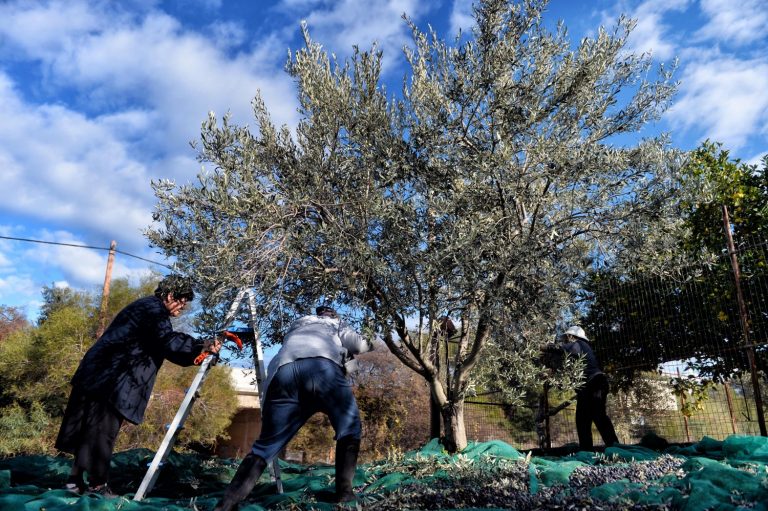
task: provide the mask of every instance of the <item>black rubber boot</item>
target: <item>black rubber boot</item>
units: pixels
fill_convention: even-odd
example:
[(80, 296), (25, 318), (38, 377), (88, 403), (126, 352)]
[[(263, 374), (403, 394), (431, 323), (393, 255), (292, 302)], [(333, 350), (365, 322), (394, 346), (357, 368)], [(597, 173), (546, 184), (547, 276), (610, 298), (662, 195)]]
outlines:
[(357, 501), (352, 489), (352, 481), (355, 473), (360, 444), (360, 439), (356, 439), (352, 437), (345, 437), (338, 440), (336, 444), (335, 463), (336, 495), (336, 501), (341, 503)]
[(225, 491), (224, 497), (215, 507), (214, 511), (230, 511), (236, 508), (239, 503), (248, 496), (268, 464), (262, 457), (249, 453), (243, 460), (231, 482)]
[(85, 493), (89, 486), (85, 483), (83, 476), (83, 471), (75, 465), (73, 465), (65, 485), (64, 489), (79, 494)]

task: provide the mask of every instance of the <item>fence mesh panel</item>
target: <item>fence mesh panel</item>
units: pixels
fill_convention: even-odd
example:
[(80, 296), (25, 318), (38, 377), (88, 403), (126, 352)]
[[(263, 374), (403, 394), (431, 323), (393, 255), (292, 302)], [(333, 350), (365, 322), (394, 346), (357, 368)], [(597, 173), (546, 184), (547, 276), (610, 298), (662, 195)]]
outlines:
[[(608, 411), (622, 443), (638, 443), (645, 435), (654, 434), (672, 442), (695, 442), (705, 436), (722, 439), (731, 434), (759, 435), (758, 407), (768, 393), (765, 377), (768, 363), (768, 240), (749, 240), (736, 247), (743, 307), (740, 306), (730, 255), (726, 251), (712, 262), (680, 269), (673, 277), (617, 278), (600, 274), (587, 286), (582, 297), (585, 314), (582, 322), (597, 356), (611, 381), (612, 389), (608, 399)], [(521, 449), (541, 446), (535, 418), (538, 404), (513, 408), (487, 396), (468, 400), (465, 411), (468, 438), (479, 441), (502, 439)], [(546, 426), (552, 447), (576, 443), (575, 400), (550, 418)], [(552, 409), (568, 400), (573, 394), (549, 391), (545, 405)], [(593, 430), (596, 445), (603, 443), (598, 434)], [(753, 385), (756, 380), (759, 386), (757, 393)]]

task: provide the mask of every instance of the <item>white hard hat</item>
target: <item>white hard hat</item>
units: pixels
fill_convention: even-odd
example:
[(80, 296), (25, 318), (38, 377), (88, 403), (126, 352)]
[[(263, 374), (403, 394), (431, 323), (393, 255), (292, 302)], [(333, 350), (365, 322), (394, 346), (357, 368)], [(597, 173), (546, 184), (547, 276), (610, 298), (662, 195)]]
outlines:
[(577, 326), (571, 326), (566, 330), (564, 334), (573, 336), (584, 340), (589, 342), (589, 340), (586, 336), (585, 331), (581, 327)]

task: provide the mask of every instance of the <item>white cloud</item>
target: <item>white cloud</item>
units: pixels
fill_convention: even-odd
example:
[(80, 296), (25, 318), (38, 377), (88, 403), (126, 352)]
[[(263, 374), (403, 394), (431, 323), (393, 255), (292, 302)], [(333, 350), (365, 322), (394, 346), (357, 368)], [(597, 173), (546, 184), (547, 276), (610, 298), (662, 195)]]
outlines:
[[(14, 48), (22, 48), (25, 58), (40, 61), (48, 90), (69, 90), (72, 106), (90, 112), (112, 112), (129, 108), (152, 112), (156, 139), (165, 141), (167, 151), (173, 143), (180, 150), (186, 150), (188, 141), (198, 136), (200, 124), (210, 109), (222, 113), (231, 111), (236, 122), (246, 123), (252, 120), (250, 101), (260, 88), (278, 124), (295, 123), (295, 100), (284, 93), (292, 87), (289, 79), (282, 69), (287, 43), (268, 36), (254, 42), (252, 51), (231, 56), (225, 52), (233, 43), (242, 44), (246, 33), (235, 23), (212, 23), (214, 35), (194, 32), (186, 29), (175, 19), (157, 10), (128, 14), (118, 9), (120, 4), (79, 2), (72, 1), (45, 5), (7, 4), (0, 11), (0, 15), (5, 21), (0, 29), (0, 41), (4, 35), (8, 43), (1, 46), (3, 53), (14, 54)], [(217, 36), (223, 32), (236, 39), (224, 45)], [(60, 22), (75, 18), (80, 22)], [(44, 31), (33, 27), (47, 27)]]
[(294, 103), (284, 97), (284, 91), (291, 88), (289, 79), (282, 70), (283, 53), (275, 54), (273, 41), (267, 41), (269, 52), (258, 49), (252, 53), (230, 57), (213, 41), (198, 34), (185, 31), (176, 20), (162, 13), (153, 12), (136, 24), (116, 26), (84, 39), (75, 51), (61, 56), (54, 64), (56, 73), (69, 83), (76, 85), (88, 93), (88, 99), (108, 109), (112, 105), (137, 104), (157, 112), (159, 123), (154, 128), (173, 140), (187, 141), (198, 136), (200, 124), (209, 110), (220, 112), (231, 111), (236, 122), (245, 123), (251, 119), (250, 101), (260, 88), (278, 123), (291, 122), (294, 118)]
[(628, 46), (631, 51), (638, 53), (649, 53), (660, 59), (665, 60), (675, 57), (676, 45), (666, 38), (666, 29), (661, 21), (662, 17), (660, 14), (654, 13), (643, 16), (638, 19), (637, 24), (628, 41)]
[[(39, 219), (81, 226), (100, 233), (120, 233), (135, 240), (139, 237), (138, 229), (150, 221), (151, 194), (145, 165), (131, 158), (125, 143), (117, 139), (97, 121), (90, 120), (81, 114), (56, 105), (26, 105), (11, 86), (6, 76), (0, 75), (0, 116), (14, 121), (0, 126), (0, 163), (4, 169), (0, 176), (0, 199), (5, 210)], [(127, 124), (113, 119), (119, 125)]]
[(166, 177), (182, 182), (191, 181), (200, 167), (187, 143), (199, 137), (200, 125), (211, 109), (222, 115), (231, 110), (235, 123), (248, 124), (252, 119), (250, 101), (260, 88), (277, 124), (295, 124), (295, 100), (289, 79), (282, 69), (285, 47), (275, 37), (267, 37), (249, 52), (230, 56), (212, 40), (182, 28), (177, 20), (155, 10), (126, 15), (110, 3), (69, 2), (5, 3), (0, 8), (4, 22), (0, 28), (0, 54), (11, 54), (20, 49), (29, 66), (36, 61), (46, 78), (46, 91), (55, 99), (30, 101), (19, 85), (0, 69), (0, 116), (14, 121), (0, 124), (0, 197), (4, 210), (68, 228), (78, 227), (103, 241), (115, 238), (134, 251), (147, 244), (139, 232), (149, 224), (154, 201), (149, 184), (151, 178)]
[[(199, 32), (185, 28), (177, 20), (158, 10), (157, 0), (121, 2), (73, 0), (37, 2), (0, 2), (0, 61), (24, 69), (24, 75), (10, 75), (11, 68), (0, 65), (0, 118), (7, 120), (0, 125), (0, 211), (20, 220), (21, 226), (0, 226), (20, 237), (107, 247), (111, 239), (117, 240), (119, 250), (164, 263), (161, 257), (149, 249), (140, 231), (150, 225), (154, 201), (149, 180), (162, 176), (182, 183), (193, 180), (200, 167), (188, 142), (199, 137), (200, 126), (210, 109), (222, 115), (231, 110), (234, 122), (246, 124), (252, 121), (251, 100), (260, 88), (277, 124), (295, 125), (296, 103), (290, 78), (282, 71), (287, 45), (279, 31), (251, 41), (240, 24), (213, 22)], [(49, 245), (0, 244), (0, 303), (26, 304), (38, 309), (41, 286), (63, 281), (77, 288), (92, 288), (103, 283), (107, 252)], [(147, 273), (148, 263), (118, 253), (112, 275), (136, 280)], [(220, 1), (199, 0), (209, 9), (221, 8)], [(249, 49), (234, 54), (234, 47)]]
[(0, 305), (6, 305), (21, 304), (21, 302), (15, 302), (8, 299), (13, 295), (18, 295), (30, 297), (34, 296), (39, 298), (40, 288), (28, 275), (9, 275), (7, 276), (0, 276)]
[(85, 2), (52, 1), (47, 3), (32, 2), (0, 3), (0, 18), (3, 22), (0, 26), (0, 36), (10, 45), (4, 48), (2, 54), (8, 57), (16, 56), (19, 49), (26, 56), (30, 56), (48, 61), (54, 60), (59, 56), (75, 48), (79, 39), (92, 31), (103, 30), (108, 21)]
[[(109, 253), (106, 249), (109, 243), (103, 243), (104, 250), (69, 245), (88, 245), (75, 234), (62, 230), (54, 231), (43, 230), (34, 232), (31, 236), (44, 241), (67, 244), (68, 245), (46, 244), (21, 244), (12, 255), (16, 261), (18, 271), (31, 274), (36, 268), (40, 273), (33, 278), (39, 286), (53, 282), (56, 287), (69, 287), (94, 289), (101, 286), (104, 280)], [(141, 263), (141, 267), (136, 267), (136, 260), (119, 252), (115, 256), (112, 272), (113, 279), (125, 277), (135, 281), (150, 271)], [(126, 251), (118, 240), (117, 250)], [(157, 260), (161, 258), (149, 256), (149, 260)], [(142, 252), (141, 256), (149, 255)]]
[(639, 4), (630, 14), (631, 18), (636, 19), (637, 23), (635, 28), (629, 37), (627, 45), (629, 50), (638, 53), (650, 53), (656, 58), (662, 60), (668, 60), (676, 56), (678, 41), (669, 24), (664, 21), (664, 16), (671, 11), (683, 11), (688, 8), (691, 0), (649, 0)]
[[(37, 246), (27, 251), (27, 256), (30, 261), (34, 261), (40, 267), (47, 267), (54, 268), (61, 272), (64, 278), (54, 281), (60, 288), (65, 282), (67, 287), (71, 285), (77, 288), (85, 287), (90, 288), (102, 283), (104, 278), (108, 252), (66, 246), (46, 245), (44, 246)], [(74, 244), (83, 243), (70, 238), (66, 232), (51, 233), (47, 238)]]
[(225, 49), (238, 47), (247, 41), (248, 37), (246, 29), (242, 24), (229, 21), (227, 22), (217, 21), (208, 26), (209, 38), (219, 47)]
[(419, 2), (415, 0), (385, 0), (377, 2), (363, 2), (356, 0), (342, 0), (335, 2), (282, 2), (283, 8), (294, 12), (301, 8), (299, 15), (307, 21), (310, 34), (313, 40), (321, 44), (331, 53), (342, 56), (351, 54), (353, 45), (358, 45), (361, 50), (368, 50), (375, 41), (378, 49), (383, 51), (385, 70), (392, 69), (402, 58), (402, 47), (411, 41), (409, 29), (402, 17), (403, 13), (414, 19), (418, 19), (429, 7), (429, 2)]
[(699, 29), (695, 34), (698, 40), (711, 40), (732, 42), (738, 45), (751, 43), (757, 41), (764, 41), (768, 34), (768, 3), (764, 0), (741, 0), (737, 2), (730, 0), (701, 0), (701, 9), (709, 19), (706, 25)]
[[(637, 19), (637, 25), (628, 42), (628, 49), (635, 52), (651, 52), (656, 60), (666, 61), (679, 56), (681, 66), (676, 77), (680, 82), (679, 92), (664, 119), (670, 126), (675, 141), (687, 140), (686, 149), (706, 138), (723, 142), (732, 150), (746, 149), (749, 144), (763, 140), (768, 133), (768, 91), (764, 85), (767, 81), (765, 51), (768, 22), (762, 21), (768, 10), (768, 4), (761, 0), (734, 3), (726, 0), (649, 0), (638, 2), (631, 0), (621, 0), (602, 14), (603, 20), (614, 19), (621, 12), (627, 12), (630, 17)], [(734, 31), (751, 31), (742, 42), (753, 42), (751, 47), (729, 52), (721, 46), (711, 45), (712, 41), (739, 41)], [(703, 17), (710, 19), (703, 29), (695, 25)], [(759, 27), (745, 18), (758, 19)]]
[(680, 97), (666, 114), (674, 126), (684, 129), (690, 129), (701, 133), (701, 137), (723, 142), (729, 149), (738, 150), (746, 144), (750, 137), (760, 133), (765, 134), (768, 126), (768, 96), (765, 85), (768, 81), (768, 60), (741, 60), (731, 57), (724, 56), (717, 58), (703, 59), (689, 64), (684, 71), (681, 80), (684, 85), (681, 90)]
[(454, 0), (450, 16), (450, 36), (452, 37), (459, 33), (459, 29), (464, 33), (469, 33), (475, 25), (475, 20), (473, 10), (472, 8), (473, 4), (472, 0)]

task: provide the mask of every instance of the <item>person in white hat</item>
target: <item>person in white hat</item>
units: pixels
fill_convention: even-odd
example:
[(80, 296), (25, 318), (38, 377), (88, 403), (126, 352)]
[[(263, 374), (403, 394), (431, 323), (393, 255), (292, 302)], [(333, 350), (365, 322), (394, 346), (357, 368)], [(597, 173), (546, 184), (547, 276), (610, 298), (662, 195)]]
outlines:
[(617, 444), (618, 440), (613, 424), (606, 412), (606, 401), (609, 388), (607, 377), (603, 372), (582, 328), (574, 325), (568, 328), (563, 335), (560, 347), (568, 356), (577, 357), (583, 357), (585, 362), (584, 377), (585, 382), (577, 391), (576, 418), (575, 417), (580, 450), (593, 450), (592, 425), (593, 421), (607, 447)]

